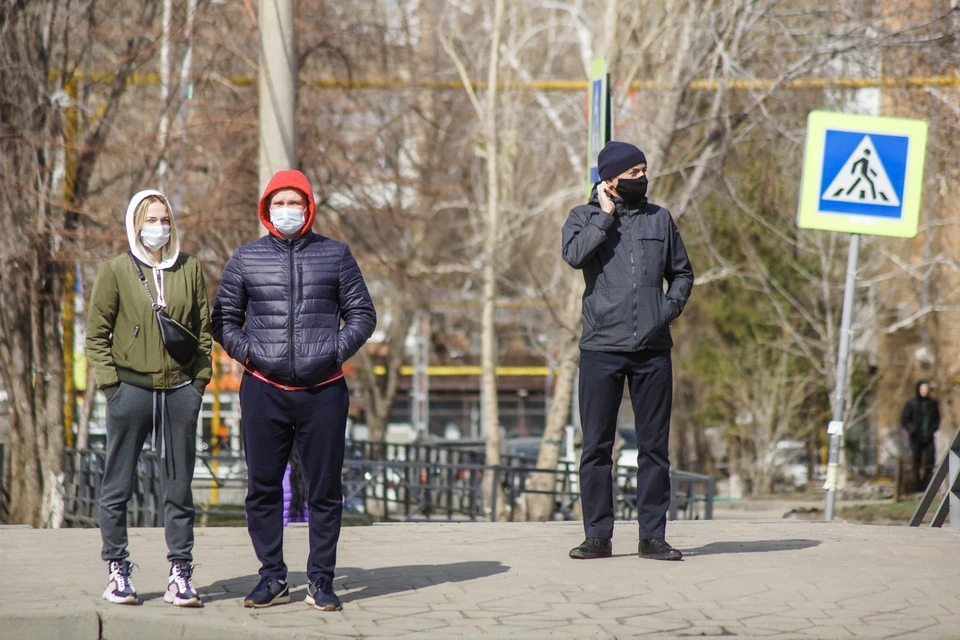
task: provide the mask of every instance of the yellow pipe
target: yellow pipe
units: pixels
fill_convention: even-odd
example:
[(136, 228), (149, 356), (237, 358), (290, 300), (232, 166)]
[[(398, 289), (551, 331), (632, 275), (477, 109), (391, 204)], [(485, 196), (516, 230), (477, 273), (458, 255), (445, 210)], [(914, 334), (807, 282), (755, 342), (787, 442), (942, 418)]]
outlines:
[[(61, 311), (63, 339), (64, 395), (63, 416), (65, 446), (71, 449), (74, 445), (73, 427), (75, 420), (76, 391), (74, 365), (75, 337), (75, 265), (71, 262), (65, 270)], [(76, 105), (77, 97), (77, 80), (73, 78), (66, 83), (65, 90), (70, 100), (65, 110), (64, 135), (64, 160), (65, 166), (63, 199), (65, 209), (69, 209), (73, 202), (75, 182), (77, 170), (77, 158), (74, 148), (79, 128), (79, 117)], [(89, 393), (90, 386), (88, 385), (87, 402), (91, 401), (93, 393)]]
[(220, 391), (220, 380), (221, 376), (219, 358), (219, 346), (215, 343), (212, 352), (212, 390), (213, 394), (211, 426), (213, 444), (211, 451), (214, 457), (211, 461), (211, 470), (214, 480), (211, 489), (210, 500), (212, 505), (219, 505), (219, 486), (217, 478), (219, 467), (217, 457), (221, 449), (221, 414)]
[[(714, 80), (702, 79), (691, 81), (685, 88), (692, 90), (716, 90), (722, 86), (737, 90), (756, 90), (772, 88), (777, 85), (784, 89), (805, 90), (836, 88), (874, 88), (960, 87), (960, 76), (912, 76), (906, 77), (855, 78), (802, 78), (783, 82), (773, 79)], [(428, 79), (406, 80), (395, 78), (361, 78), (355, 79), (321, 78), (313, 80), (307, 80), (303, 83), (321, 89), (388, 89), (413, 88), (443, 90), (457, 90), (463, 87), (461, 81)], [(586, 80), (572, 79), (548, 79), (525, 82), (506, 82), (497, 84), (501, 90), (578, 91), (585, 91), (590, 83)], [(115, 77), (114, 73), (85, 73), (77, 70), (72, 81), (87, 80), (97, 83), (110, 83)], [(128, 79), (128, 85), (155, 85), (160, 83), (159, 73), (133, 73)], [(676, 88), (673, 84), (654, 81), (636, 81), (631, 84), (631, 89), (646, 90), (664, 90)], [(256, 85), (256, 78), (251, 76), (223, 76), (226, 82), (239, 87)], [(484, 89), (488, 83), (480, 81), (472, 83), (474, 89)], [(51, 81), (59, 80), (59, 72), (53, 71), (48, 75)]]

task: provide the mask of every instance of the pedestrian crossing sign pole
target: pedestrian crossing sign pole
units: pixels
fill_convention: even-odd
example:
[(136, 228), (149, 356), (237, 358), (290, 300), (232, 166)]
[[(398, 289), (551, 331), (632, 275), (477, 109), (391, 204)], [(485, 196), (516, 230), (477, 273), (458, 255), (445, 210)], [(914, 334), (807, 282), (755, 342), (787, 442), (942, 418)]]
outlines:
[(928, 126), (924, 120), (854, 115), (813, 110), (809, 115), (798, 214), (798, 227), (851, 233), (842, 313), (834, 393), (832, 399), (832, 418), (826, 431), (831, 438), (825, 486), (826, 494), (825, 520), (832, 521), (838, 484), (840, 451), (843, 444), (845, 393), (860, 234), (908, 238), (917, 234), (923, 181), (923, 169)]
[(600, 151), (612, 138), (613, 124), (613, 117), (610, 81), (604, 58), (596, 58), (591, 61), (590, 81), (588, 98), (589, 112), (588, 117), (589, 121), (587, 145), (587, 161), (588, 173), (587, 196), (589, 198), (594, 185), (599, 182), (598, 156)]

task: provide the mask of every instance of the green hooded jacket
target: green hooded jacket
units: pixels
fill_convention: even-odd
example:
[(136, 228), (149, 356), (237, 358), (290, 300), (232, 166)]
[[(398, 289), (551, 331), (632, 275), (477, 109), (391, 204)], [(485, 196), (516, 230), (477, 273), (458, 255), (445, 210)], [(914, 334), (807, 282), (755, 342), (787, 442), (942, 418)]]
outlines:
[[(197, 354), (190, 364), (183, 366), (170, 356), (163, 344), (155, 311), (128, 252), (106, 261), (98, 271), (89, 303), (86, 330), (86, 349), (98, 387), (104, 389), (125, 382), (147, 389), (170, 389), (191, 381), (201, 394), (212, 375), (211, 356), (212, 338), (206, 287), (200, 264), (194, 257), (179, 252), (179, 236), (175, 232), (163, 250), (161, 263), (156, 265), (146, 253), (135, 234), (133, 218), (136, 207), (143, 199), (152, 195), (163, 197), (158, 191), (141, 191), (131, 201), (126, 215), (127, 234), (132, 253), (138, 258), (153, 297), (165, 306), (165, 312), (191, 330), (199, 339)], [(174, 230), (172, 209), (168, 204)]]

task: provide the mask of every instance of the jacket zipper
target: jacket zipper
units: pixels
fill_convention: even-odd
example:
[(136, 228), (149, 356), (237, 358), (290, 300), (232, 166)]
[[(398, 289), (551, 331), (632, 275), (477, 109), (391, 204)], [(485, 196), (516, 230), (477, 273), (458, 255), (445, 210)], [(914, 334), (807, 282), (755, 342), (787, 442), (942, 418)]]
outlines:
[[(632, 277), (633, 299), (633, 327), (634, 343), (639, 347), (638, 330), (637, 332), (638, 320), (638, 305), (637, 280), (635, 264), (634, 241), (629, 243), (630, 249), (630, 256)], [(635, 237), (635, 221), (630, 221), (632, 222), (629, 235)], [(641, 256), (643, 250), (641, 240)]]
[(289, 250), (289, 267), (290, 287), (288, 323), (289, 321), (288, 343), (290, 358), (291, 379), (295, 384), (297, 380), (295, 365), (294, 339), (295, 331), (295, 317), (296, 273), (294, 257), (294, 241), (290, 241)]

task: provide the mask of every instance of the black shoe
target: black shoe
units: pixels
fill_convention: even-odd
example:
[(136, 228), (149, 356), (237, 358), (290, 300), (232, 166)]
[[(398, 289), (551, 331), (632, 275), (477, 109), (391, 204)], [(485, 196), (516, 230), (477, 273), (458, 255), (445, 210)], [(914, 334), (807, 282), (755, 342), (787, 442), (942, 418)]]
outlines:
[(244, 600), (243, 606), (249, 608), (262, 608), (290, 602), (289, 588), (286, 582), (287, 581), (263, 577), (251, 593)]
[(661, 539), (640, 540), (638, 547), (638, 557), (652, 559), (674, 561), (682, 559), (682, 553), (674, 548), (661, 538)]
[(610, 539), (588, 537), (579, 546), (572, 549), (569, 553), (570, 558), (577, 559), (592, 559), (612, 556), (612, 544)]
[(316, 581), (309, 583), (307, 589), (308, 593), (305, 599), (307, 603), (312, 605), (317, 609), (323, 611), (337, 611), (342, 610), (342, 605), (340, 600), (335, 594), (331, 583), (324, 578), (321, 578)]

